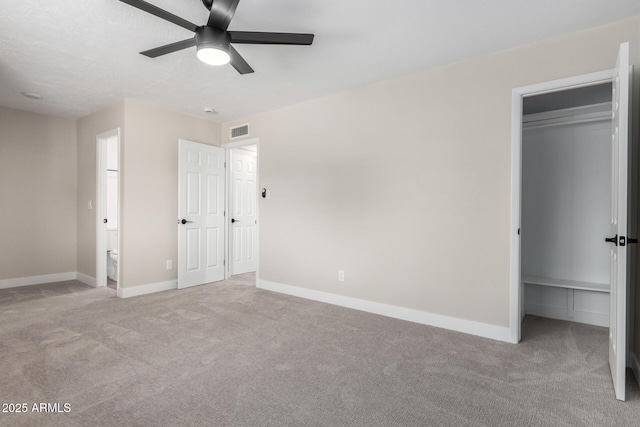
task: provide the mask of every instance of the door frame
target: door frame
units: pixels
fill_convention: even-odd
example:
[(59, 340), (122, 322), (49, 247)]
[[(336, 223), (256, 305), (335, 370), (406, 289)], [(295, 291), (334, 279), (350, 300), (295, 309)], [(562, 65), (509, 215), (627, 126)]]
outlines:
[[(107, 287), (107, 262), (106, 258), (107, 248), (107, 234), (103, 222), (106, 213), (107, 195), (107, 141), (115, 136), (118, 147), (118, 214), (118, 263), (119, 267), (122, 265), (121, 261), (122, 254), (121, 245), (122, 239), (120, 234), (122, 217), (121, 170), (121, 132), (119, 127), (112, 130), (96, 135), (96, 202), (95, 206), (96, 216), (96, 275), (95, 279), (96, 287)], [(122, 269), (118, 268), (117, 275), (117, 288), (116, 293), (121, 287), (121, 275)]]
[(565, 78), (557, 80), (519, 87), (512, 90), (511, 161), (511, 196), (510, 219), (510, 261), (509, 284), (510, 294), (509, 298), (510, 304), (509, 325), (510, 333), (510, 342), (519, 344), (521, 337), (521, 322), (524, 314), (523, 305), (523, 290), (521, 282), (521, 250), (519, 230), (521, 226), (522, 157), (522, 131), (523, 99), (530, 96), (562, 91), (612, 82), (616, 71), (611, 69), (603, 71)]
[[(256, 156), (256, 189), (258, 190), (256, 194), (256, 217), (257, 221), (256, 228), (256, 245), (258, 248), (256, 255), (256, 283), (259, 276), (259, 259), (260, 255), (259, 246), (259, 234), (260, 224), (259, 209), (260, 173), (260, 142), (259, 138), (251, 138), (240, 141), (225, 143), (220, 146), (225, 149), (225, 157), (228, 167), (226, 168), (225, 209), (225, 213), (230, 213), (231, 204), (231, 150), (235, 148), (240, 148), (253, 145), (257, 145)], [(231, 223), (231, 215), (225, 215), (225, 259), (230, 260), (225, 266), (225, 279), (231, 278), (231, 243), (230, 239)]]

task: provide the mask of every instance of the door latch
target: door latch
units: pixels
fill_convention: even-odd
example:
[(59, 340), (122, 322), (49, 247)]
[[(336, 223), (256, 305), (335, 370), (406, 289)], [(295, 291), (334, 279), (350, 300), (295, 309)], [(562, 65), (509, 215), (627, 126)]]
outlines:
[(617, 235), (611, 238), (605, 238), (605, 241), (608, 242), (613, 243), (617, 246), (623, 247), (627, 245), (637, 244), (638, 243), (638, 239), (636, 238), (632, 238), (623, 236), (619, 236)]

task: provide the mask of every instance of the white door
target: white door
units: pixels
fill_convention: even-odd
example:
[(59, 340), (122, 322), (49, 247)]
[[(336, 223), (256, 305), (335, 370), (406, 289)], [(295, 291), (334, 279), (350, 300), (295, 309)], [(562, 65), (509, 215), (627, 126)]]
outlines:
[(179, 140), (179, 171), (178, 246), (178, 289), (217, 281), (224, 279), (224, 226), (225, 152), (223, 148), (184, 140)]
[(613, 81), (613, 94), (612, 101), (613, 105), (612, 138), (612, 186), (611, 209), (611, 236), (616, 238), (610, 239), (610, 262), (611, 266), (610, 301), (609, 361), (616, 397), (620, 400), (625, 400), (625, 374), (627, 347), (626, 349), (627, 294), (627, 183), (628, 155), (630, 70), (629, 65), (629, 43), (623, 43), (620, 48), (616, 64), (616, 71)]
[(232, 183), (231, 187), (231, 212), (230, 216), (231, 228), (230, 238), (231, 250), (231, 276), (256, 271), (257, 265), (257, 220), (256, 205), (257, 190), (256, 152), (240, 149), (233, 149), (231, 153), (231, 161), (232, 165), (231, 174)]

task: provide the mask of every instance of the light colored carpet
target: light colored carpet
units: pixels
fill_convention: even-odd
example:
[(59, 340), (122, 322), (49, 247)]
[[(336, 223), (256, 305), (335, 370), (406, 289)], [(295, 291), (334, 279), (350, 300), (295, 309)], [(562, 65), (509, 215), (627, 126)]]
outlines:
[(255, 289), (251, 274), (215, 284), (127, 299), (117, 299), (110, 288), (92, 289), (74, 281), (0, 291), (0, 395), (3, 403), (49, 403), (70, 404), (71, 413), (0, 414), (0, 425), (115, 426), (530, 426), (594, 425), (629, 426), (640, 424), (640, 392), (630, 375), (628, 381), (628, 402), (622, 404), (614, 399), (607, 361), (607, 331), (602, 328), (532, 317), (525, 319), (522, 344), (512, 345)]

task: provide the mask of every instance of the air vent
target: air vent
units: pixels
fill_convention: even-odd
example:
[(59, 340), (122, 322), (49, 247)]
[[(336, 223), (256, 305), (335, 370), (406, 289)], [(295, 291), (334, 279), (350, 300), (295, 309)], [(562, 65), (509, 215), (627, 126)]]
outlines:
[(230, 128), (230, 139), (234, 139), (249, 135), (249, 125), (247, 124), (246, 124)]

